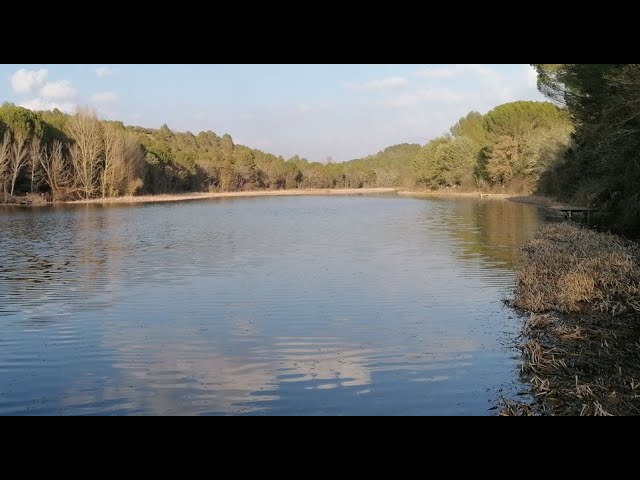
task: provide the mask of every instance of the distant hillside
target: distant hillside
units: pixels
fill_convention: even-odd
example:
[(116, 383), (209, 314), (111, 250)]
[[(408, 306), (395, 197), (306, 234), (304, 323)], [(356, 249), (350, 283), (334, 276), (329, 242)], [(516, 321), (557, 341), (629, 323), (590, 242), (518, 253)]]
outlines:
[(352, 160), (344, 163), (347, 165), (356, 165), (369, 170), (374, 170), (376, 174), (376, 187), (393, 187), (397, 186), (412, 187), (415, 185), (415, 179), (413, 167), (413, 161), (422, 147), (418, 144), (411, 144), (405, 143), (388, 147), (382, 151), (364, 158)]

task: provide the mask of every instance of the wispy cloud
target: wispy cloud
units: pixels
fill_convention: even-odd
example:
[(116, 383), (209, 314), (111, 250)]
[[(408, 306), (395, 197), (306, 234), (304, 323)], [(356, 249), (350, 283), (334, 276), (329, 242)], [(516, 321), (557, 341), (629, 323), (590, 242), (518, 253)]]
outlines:
[(239, 118), (243, 120), (253, 120), (257, 118), (257, 114), (249, 112), (247, 113), (243, 113), (239, 115)]
[(68, 80), (61, 80), (54, 82), (48, 82), (41, 88), (39, 92), (40, 96), (45, 98), (56, 99), (67, 99), (74, 98), (77, 93)]
[(439, 103), (450, 104), (459, 103), (464, 100), (464, 95), (463, 95), (448, 88), (427, 88), (395, 97), (385, 103), (389, 106), (399, 108), (411, 106), (421, 103)]
[(501, 73), (487, 65), (477, 64), (456, 64), (449, 66), (436, 66), (423, 69), (413, 73), (417, 77), (427, 79), (427, 84), (414, 91), (410, 91), (389, 100), (386, 104), (393, 107), (408, 107), (423, 103), (427, 103), (466, 106), (470, 108), (477, 108), (481, 105), (505, 102), (515, 99), (514, 91)]
[(90, 101), (94, 103), (104, 104), (106, 103), (110, 103), (114, 102), (118, 100), (118, 96), (115, 92), (108, 91), (96, 93), (90, 96)]
[(485, 78), (494, 78), (500, 75), (499, 73), (493, 69), (485, 65), (479, 64), (456, 64), (452, 66), (442, 67), (431, 67), (417, 71), (415, 75), (419, 77), (433, 79), (443, 79), (456, 77), (465, 74)]
[(446, 78), (450, 78), (456, 75), (456, 71), (450, 67), (438, 67), (436, 68), (430, 68), (421, 70), (415, 73), (417, 76), (425, 78), (431, 78), (435, 79)]
[(500, 77), (500, 74), (495, 70), (485, 65), (479, 64), (459, 64), (455, 66), (460, 72), (465, 73), (470, 73), (480, 77), (489, 78), (493, 78)]
[(196, 120), (202, 120), (206, 118), (206, 113), (204, 112), (197, 112), (193, 114), (192, 113), (192, 118)]
[(331, 101), (319, 101), (321, 102), (307, 103), (302, 103), (297, 106), (297, 113), (305, 113), (321, 111), (327, 111), (331, 110), (335, 108), (335, 103)]
[(95, 73), (96, 71), (97, 76), (102, 78), (105, 77), (112, 76), (116, 71), (116, 69), (105, 66), (101, 66), (101, 67), (96, 68)]
[(59, 102), (51, 101), (38, 97), (30, 99), (19, 102), (18, 101), (18, 105), (28, 109), (36, 111), (39, 110), (50, 110), (57, 109), (64, 112), (68, 113), (72, 113), (77, 109), (77, 104), (73, 102)]
[(396, 89), (404, 87), (409, 82), (406, 78), (398, 76), (393, 76), (389, 77), (384, 77), (386, 78), (372, 80), (361, 84), (352, 84), (350, 83), (346, 85), (349, 88), (360, 90), (385, 90)]

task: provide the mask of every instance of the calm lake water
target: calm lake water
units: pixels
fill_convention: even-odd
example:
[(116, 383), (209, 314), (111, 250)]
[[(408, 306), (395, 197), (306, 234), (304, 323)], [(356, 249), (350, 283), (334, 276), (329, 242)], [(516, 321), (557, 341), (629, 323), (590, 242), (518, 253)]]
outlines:
[(80, 206), (44, 209), (0, 209), (0, 414), (119, 414), (279, 414), (490, 415), (498, 397), (518, 390), (517, 352), (513, 347), (520, 323), (514, 313), (501, 302), (511, 294), (521, 246), (544, 220), (537, 207), (500, 200), (436, 200), (393, 197), (327, 197), (241, 198), (129, 206)]

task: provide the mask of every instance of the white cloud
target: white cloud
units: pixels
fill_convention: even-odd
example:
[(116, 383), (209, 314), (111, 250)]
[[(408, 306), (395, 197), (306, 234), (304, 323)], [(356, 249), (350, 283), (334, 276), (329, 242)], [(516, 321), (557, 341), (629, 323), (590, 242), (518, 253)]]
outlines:
[(75, 97), (77, 92), (71, 85), (69, 81), (65, 80), (62, 80), (54, 82), (48, 82), (39, 90), (39, 95), (46, 98), (57, 99), (69, 99)]
[(357, 89), (362, 90), (379, 90), (396, 89), (405, 86), (408, 82), (406, 78), (398, 76), (388, 77), (369, 81), (362, 84), (347, 84), (348, 87)]
[(426, 102), (435, 103), (453, 104), (462, 102), (464, 100), (464, 96), (460, 93), (455, 92), (448, 88), (426, 88), (410, 93), (398, 96), (386, 102), (387, 105), (393, 107), (407, 107)]
[(526, 72), (527, 84), (528, 86), (537, 88), (537, 80), (538, 76), (537, 72), (531, 65), (527, 65), (526, 68)]
[(27, 97), (15, 103), (21, 106), (34, 110), (51, 110), (56, 108), (67, 113), (71, 113), (76, 110), (77, 105), (73, 100), (77, 93), (68, 80), (51, 81), (47, 81), (49, 73), (47, 69), (30, 70), (22, 68), (13, 73), (10, 78), (10, 82), (14, 91)]
[(137, 120), (143, 117), (142, 116), (140, 113), (133, 113), (129, 115), (129, 119), (130, 118), (134, 120)]
[(491, 68), (481, 64), (458, 64), (454, 66), (459, 72), (464, 73), (471, 73), (477, 76), (487, 78), (495, 78), (500, 77), (499, 73)]
[(206, 113), (202, 112), (197, 112), (192, 115), (192, 117), (193, 119), (198, 120), (202, 120), (206, 118)]
[(416, 72), (415, 75), (420, 77), (434, 79), (441, 79), (457, 77), (463, 74), (469, 74), (483, 78), (495, 78), (500, 77), (499, 73), (486, 65), (478, 64), (456, 64), (450, 67), (445, 67), (427, 68)]
[(102, 66), (97, 68), (96, 67), (95, 73), (96, 71), (97, 76), (103, 78), (103, 77), (107, 77), (113, 75), (116, 71), (117, 70), (106, 66)]
[(415, 73), (418, 77), (431, 78), (437, 79), (444, 78), (449, 78), (453, 77), (456, 73), (453, 68), (445, 67), (441, 67), (437, 68), (432, 68), (421, 70)]
[(114, 102), (118, 99), (118, 95), (113, 92), (108, 91), (96, 93), (90, 96), (90, 101), (94, 103), (101, 103), (101, 104)]
[(295, 113), (303, 114), (305, 113), (314, 112), (329, 111), (335, 108), (335, 103), (331, 101), (319, 101), (321, 102), (309, 103), (303, 103), (298, 105)]
[(22, 68), (11, 75), (10, 80), (13, 89), (16, 93), (25, 94), (29, 94), (34, 93), (44, 86), (48, 75), (48, 69), (30, 70)]
[[(393, 107), (408, 107), (422, 103), (433, 103), (462, 106), (472, 109), (494, 105), (514, 100), (518, 97), (512, 87), (513, 79), (504, 77), (500, 72), (486, 65), (478, 64), (456, 64), (449, 66), (441, 66), (425, 69), (415, 72), (416, 76), (436, 81), (445, 80), (447, 87), (430, 86), (391, 99), (386, 104)], [(460, 84), (464, 79), (466, 83)]]
[(239, 115), (240, 119), (245, 120), (253, 120), (257, 118), (257, 115), (254, 113), (244, 113)]
[(49, 110), (58, 109), (64, 112), (69, 113), (74, 113), (77, 108), (77, 104), (70, 102), (53, 102), (49, 100), (39, 97), (38, 97), (27, 100), (18, 103), (18, 105), (31, 110)]

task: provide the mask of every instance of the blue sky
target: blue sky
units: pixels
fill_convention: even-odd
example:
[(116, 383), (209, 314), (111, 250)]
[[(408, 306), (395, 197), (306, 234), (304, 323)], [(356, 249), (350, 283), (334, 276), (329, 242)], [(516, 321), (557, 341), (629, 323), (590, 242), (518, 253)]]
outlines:
[(338, 162), (377, 152), (390, 145), (407, 142), (424, 144), (428, 140), (445, 132), (459, 118), (471, 110), (484, 112), (501, 103), (516, 100), (545, 100), (536, 88), (534, 70), (526, 64), (491, 65), (469, 64), (419, 65), (127, 65), (0, 65), (0, 101), (9, 101), (34, 109), (60, 108), (71, 113), (77, 106), (93, 105), (102, 118), (122, 120), (127, 124), (156, 128), (166, 122), (173, 130), (197, 132), (210, 129), (220, 135), (228, 132), (236, 142), (289, 158), (295, 154), (321, 162), (330, 156)]

